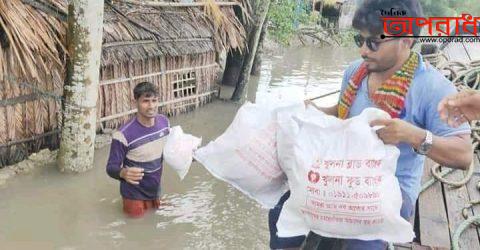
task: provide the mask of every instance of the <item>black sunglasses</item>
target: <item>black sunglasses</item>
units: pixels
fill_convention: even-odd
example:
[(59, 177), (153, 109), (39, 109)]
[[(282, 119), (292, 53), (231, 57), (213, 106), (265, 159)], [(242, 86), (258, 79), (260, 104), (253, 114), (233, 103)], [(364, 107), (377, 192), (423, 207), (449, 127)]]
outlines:
[(390, 41), (395, 40), (395, 38), (378, 40), (377, 38), (373, 37), (368, 37), (366, 38), (362, 36), (359, 34), (358, 34), (354, 36), (354, 40), (356, 44), (359, 48), (363, 46), (364, 43), (366, 43), (367, 47), (372, 51), (378, 51), (380, 44), (386, 42)]

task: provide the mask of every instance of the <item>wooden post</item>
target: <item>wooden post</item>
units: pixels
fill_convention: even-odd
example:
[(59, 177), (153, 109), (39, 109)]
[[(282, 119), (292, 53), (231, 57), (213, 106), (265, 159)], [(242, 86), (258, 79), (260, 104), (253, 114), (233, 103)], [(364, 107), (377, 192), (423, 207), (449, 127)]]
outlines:
[(250, 36), (248, 46), (249, 50), (245, 57), (240, 75), (233, 94), (232, 95), (231, 100), (236, 102), (246, 100), (246, 96), (248, 88), (248, 83), (255, 56), (257, 50), (262, 28), (269, 10), (270, 0), (264, 1), (259, 1), (258, 5), (258, 9), (254, 10), (257, 17)]
[(93, 167), (94, 147), (96, 127), (96, 107), (98, 96), (100, 62), (103, 28), (103, 23), (104, 1), (94, 0), (70, 0), (68, 7), (68, 22), (67, 47), (69, 54), (69, 59), (67, 63), (67, 75), (64, 86), (64, 101), (62, 105), (63, 113), (63, 122), (60, 147), (57, 160), (60, 171), (73, 172), (83, 172)]
[(245, 55), (241, 53), (242, 52), (237, 49), (234, 50), (227, 53), (226, 66), (223, 74), (222, 83), (224, 85), (232, 86), (236, 86), (237, 82), (238, 82), (239, 76), (242, 70), (243, 63)]
[(261, 69), (262, 59), (264, 48), (264, 43), (267, 31), (267, 26), (268, 26), (267, 22), (268, 16), (267, 18), (264, 22), (261, 32), (258, 44), (257, 53), (256, 51), (254, 62), (252, 68), (251, 75), (258, 76), (260, 76)]

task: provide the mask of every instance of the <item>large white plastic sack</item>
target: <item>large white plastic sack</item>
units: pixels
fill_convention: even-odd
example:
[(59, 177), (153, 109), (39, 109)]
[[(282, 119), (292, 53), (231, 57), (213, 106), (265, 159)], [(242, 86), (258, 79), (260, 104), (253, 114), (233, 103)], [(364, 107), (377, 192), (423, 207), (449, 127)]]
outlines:
[(277, 224), (278, 236), (283, 237), (304, 235), (311, 231), (326, 237), (368, 240), (381, 239), (390, 242), (410, 242), (414, 236), (411, 224), (400, 216), (402, 201), (400, 187), (395, 174), (399, 151), (395, 146), (383, 144), (369, 124), (373, 119), (389, 118), (388, 114), (378, 109), (366, 109), (359, 116), (346, 120), (327, 115), (310, 107), (305, 113), (293, 117), (289, 114), (278, 113), (278, 122), (279, 128), (277, 136), (279, 159), (282, 168), (288, 177), (291, 195), (284, 205)]
[[(238, 111), (232, 123), (222, 135), (212, 142), (196, 151), (194, 157), (198, 161), (214, 176), (230, 184), (248, 196), (252, 198), (266, 208), (273, 208), (282, 196), (288, 189), (285, 175), (279, 165), (278, 161), (276, 141), (276, 134), (277, 128), (275, 110), (271, 104), (267, 106), (249, 103), (245, 103)], [(284, 108), (286, 112), (293, 113), (304, 110), (304, 104), (296, 102), (298, 104)]]
[(193, 160), (193, 152), (200, 146), (202, 139), (196, 137), (189, 134), (185, 134), (180, 126), (175, 126), (170, 129), (170, 133), (168, 137), (164, 148), (163, 155), (165, 161), (170, 167), (174, 169), (182, 180), (188, 172)]

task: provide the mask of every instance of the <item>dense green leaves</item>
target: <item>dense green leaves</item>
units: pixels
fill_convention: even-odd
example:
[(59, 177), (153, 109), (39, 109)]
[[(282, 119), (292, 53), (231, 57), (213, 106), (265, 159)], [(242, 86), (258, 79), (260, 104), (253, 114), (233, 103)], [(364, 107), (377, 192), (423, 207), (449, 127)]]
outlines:
[(480, 16), (480, 0), (420, 0), (424, 11), (425, 16), (429, 17), (432, 16), (459, 16), (463, 13), (467, 13), (476, 16)]
[(283, 44), (288, 44), (293, 35), (295, 35), (296, 30), (302, 25), (315, 22), (314, 18), (310, 16), (310, 6), (309, 1), (303, 0), (274, 0), (271, 4), (268, 17), (269, 23), (268, 22), (269, 28), (268, 33), (270, 37), (279, 42)]
[[(311, 0), (273, 0), (268, 15), (268, 33), (269, 37), (284, 45), (288, 45), (300, 27), (318, 25), (319, 16), (317, 16), (316, 12), (311, 12)], [(439, 16), (459, 16), (463, 13), (467, 13), (476, 16), (480, 16), (480, 0), (420, 0), (426, 17)], [(350, 41), (350, 35), (346, 33), (345, 37), (341, 36), (337, 39)], [(320, 30), (322, 28), (317, 26)]]

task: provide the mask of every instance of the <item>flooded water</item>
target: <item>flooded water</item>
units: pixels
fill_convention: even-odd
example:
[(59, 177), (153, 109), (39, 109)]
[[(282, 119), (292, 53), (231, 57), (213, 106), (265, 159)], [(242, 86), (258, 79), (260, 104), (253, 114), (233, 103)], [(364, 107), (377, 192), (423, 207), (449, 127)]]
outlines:
[[(162, 208), (139, 219), (128, 219), (123, 214), (118, 182), (108, 177), (105, 170), (109, 146), (96, 151), (95, 168), (87, 173), (76, 175), (65, 175), (58, 172), (55, 167), (37, 169), (34, 173), (10, 180), (5, 188), (0, 188), (0, 249), (199, 249), (268, 249), (269, 237), (267, 219), (267, 211), (235, 189), (210, 175), (201, 165), (195, 162), (183, 182), (170, 169), (165, 168), (162, 183), (162, 200), (166, 203)], [(312, 97), (338, 89), (340, 84), (343, 72), (349, 62), (357, 57), (356, 50), (340, 48), (303, 48), (287, 50), (283, 55), (264, 58), (261, 77), (253, 79), (254, 83), (250, 89), (250, 99), (263, 98), (267, 95)], [(239, 106), (228, 102), (216, 101), (190, 113), (171, 118), (171, 123), (181, 125), (184, 131), (202, 137), (205, 143), (219, 136), (231, 122)], [(335, 103), (337, 96), (333, 96), (319, 102), (326, 105)]]

